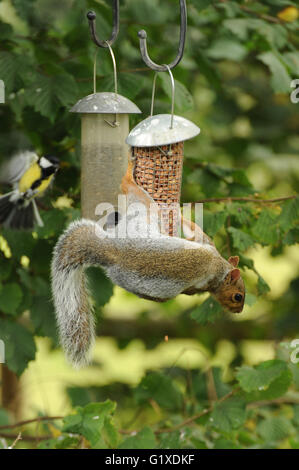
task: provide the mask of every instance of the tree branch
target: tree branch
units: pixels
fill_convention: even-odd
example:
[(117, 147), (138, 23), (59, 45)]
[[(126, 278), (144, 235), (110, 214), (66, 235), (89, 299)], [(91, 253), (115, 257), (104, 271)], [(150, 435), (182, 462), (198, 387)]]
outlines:
[(172, 432), (181, 428), (189, 424), (190, 424), (203, 416), (213, 411), (215, 405), (221, 403), (225, 401), (229, 398), (235, 393), (236, 393), (237, 389), (231, 391), (227, 394), (212, 404), (209, 408), (205, 409), (201, 412), (185, 420), (181, 423), (170, 428), (160, 429), (155, 431), (155, 434), (159, 434), (167, 432)]
[(226, 202), (224, 201), (230, 202), (234, 201), (247, 202), (252, 202), (258, 204), (265, 204), (270, 203), (283, 202), (289, 200), (294, 199), (298, 196), (296, 195), (292, 195), (288, 196), (285, 196), (276, 198), (268, 199), (260, 199), (253, 197), (231, 197), (233, 196), (229, 197), (230, 196), (225, 197), (209, 198), (201, 199), (195, 202), (190, 203), (192, 204), (201, 203), (222, 202)]
[[(26, 435), (22, 435), (21, 439), (24, 441), (34, 442), (44, 440), (52, 439), (54, 437), (50, 435), (38, 436)], [(0, 432), (0, 437), (2, 437), (6, 439), (14, 439), (14, 442), (17, 438), (18, 439), (19, 434), (1, 433)]]
[(31, 419), (18, 422), (13, 424), (7, 425), (2, 425), (0, 426), (0, 430), (3, 429), (11, 429), (32, 423), (36, 422), (45, 421), (59, 420), (65, 418), (62, 416), (52, 416), (54, 417), (48, 416), (43, 416), (39, 417)]

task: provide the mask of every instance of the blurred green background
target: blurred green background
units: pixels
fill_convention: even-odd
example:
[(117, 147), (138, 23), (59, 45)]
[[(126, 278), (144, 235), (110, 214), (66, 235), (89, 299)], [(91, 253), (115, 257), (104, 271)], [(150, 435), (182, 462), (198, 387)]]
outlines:
[[(0, 427), (17, 420), (46, 416), (65, 416), (79, 406), (110, 399), (117, 402), (116, 428), (138, 430), (147, 425), (138, 442), (126, 441), (122, 446), (199, 447), (299, 447), (299, 367), (290, 361), (290, 341), (299, 337), (299, 228), (299, 198), (278, 200), (299, 193), (299, 121), (298, 104), (291, 102), (292, 80), (299, 77), (298, 30), (298, 10), (294, 3), (282, 0), (256, 1), (188, 1), (188, 29), (184, 58), (173, 71), (176, 82), (175, 113), (194, 121), (201, 129), (201, 135), (185, 143), (185, 160), (181, 202), (188, 202), (217, 197), (224, 201), (204, 204), (204, 230), (212, 237), (223, 256), (239, 255), (248, 293), (244, 312), (237, 316), (225, 313), (206, 295), (190, 297), (182, 295), (164, 305), (142, 300), (110, 284), (98, 269), (89, 273), (95, 303), (98, 337), (91, 366), (76, 372), (66, 362), (58, 344), (49, 281), (51, 254), (57, 238), (68, 223), (80, 216), (80, 118), (68, 111), (77, 100), (93, 91), (93, 62), (96, 48), (89, 35), (86, 13), (90, 8), (97, 12), (97, 30), (100, 38), (110, 37), (112, 18), (111, 1), (61, 0), (2, 0), (0, 4), (0, 77), (6, 85), (6, 103), (0, 106), (0, 156), (1, 162), (18, 150), (27, 148), (59, 156), (63, 164), (53, 187), (41, 201), (40, 211), (46, 226), (31, 233), (17, 233), (1, 229), (0, 336), (6, 339), (6, 367), (2, 374), (2, 407), (0, 411)], [(120, 34), (113, 47), (117, 62), (119, 92), (135, 102), (144, 114), (131, 116), (131, 127), (149, 114), (153, 73), (141, 61), (137, 31), (147, 29), (150, 55), (157, 63), (168, 63), (175, 57), (179, 36), (179, 2), (175, 0), (120, 0)], [(235, 385), (242, 388), (242, 396), (238, 395), (222, 415), (235, 417), (223, 422), (215, 412), (212, 422), (200, 420), (186, 430), (181, 441), (176, 433), (158, 434), (157, 429), (174, 425), (209, 406), (234, 389)], [(247, 387), (236, 373), (237, 367), (255, 366), (269, 360), (285, 364), (281, 378), (274, 392), (263, 395), (270, 383)], [(98, 49), (97, 91), (113, 91), (113, 74), (108, 50)], [(155, 113), (170, 112), (171, 90), (167, 74), (161, 74), (156, 96)], [(55, 448), (62, 431), (58, 423), (36, 428), (36, 423), (24, 433), (52, 435), (47, 446)], [(115, 447), (122, 437), (95, 443), (80, 431), (86, 445)], [(75, 447), (82, 443), (63, 441), (62, 447)], [(157, 376), (161, 381), (163, 391), (155, 393)], [(263, 407), (251, 405), (266, 400), (270, 401)]]

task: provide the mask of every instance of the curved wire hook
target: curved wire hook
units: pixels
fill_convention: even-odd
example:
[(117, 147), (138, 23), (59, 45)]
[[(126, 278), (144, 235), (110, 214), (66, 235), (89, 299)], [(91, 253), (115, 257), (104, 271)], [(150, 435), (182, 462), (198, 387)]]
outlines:
[(104, 41), (98, 39), (95, 28), (96, 26), (95, 22), (96, 18), (96, 13), (93, 11), (88, 11), (87, 16), (90, 31), (93, 42), (99, 47), (106, 48), (114, 43), (119, 31), (119, 0), (114, 0), (113, 7), (113, 28), (111, 36), (108, 40)]
[[(172, 91), (171, 111), (171, 115), (170, 128), (171, 130), (173, 127), (174, 113), (174, 109), (175, 89), (175, 84), (173, 76), (170, 68), (169, 65), (164, 64), (170, 76)], [(152, 91), (151, 105), (150, 116), (153, 116), (154, 104), (155, 93), (156, 85), (156, 80), (158, 75), (157, 71), (154, 76), (153, 86)]]
[[(177, 55), (175, 59), (168, 65), (169, 69), (173, 68), (182, 60), (184, 50), (186, 33), (187, 25), (187, 13), (186, 4), (185, 0), (180, 0), (180, 13), (181, 17), (180, 26), (180, 34), (179, 47)], [(143, 61), (145, 62), (147, 66), (153, 70), (158, 71), (168, 71), (166, 65), (159, 65), (152, 61), (148, 55), (146, 38), (147, 40), (147, 34), (145, 30), (140, 30), (138, 34), (140, 41), (140, 49)]]

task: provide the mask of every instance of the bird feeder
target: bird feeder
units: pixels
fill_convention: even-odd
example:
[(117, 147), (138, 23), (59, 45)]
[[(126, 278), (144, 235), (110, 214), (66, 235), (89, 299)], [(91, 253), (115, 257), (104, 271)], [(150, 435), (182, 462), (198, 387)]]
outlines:
[(111, 38), (107, 41), (100, 41), (97, 37), (95, 30), (95, 13), (91, 11), (87, 13), (88, 20), (92, 38), (97, 46), (109, 48), (113, 63), (115, 92), (96, 92), (96, 57), (94, 65), (94, 93), (82, 98), (71, 108), (70, 112), (81, 114), (81, 205), (83, 217), (96, 220), (96, 208), (98, 204), (108, 202), (116, 208), (120, 189), (121, 180), (127, 169), (127, 163), (128, 147), (125, 141), (129, 131), (129, 114), (141, 113), (140, 109), (131, 101), (125, 97), (117, 93), (117, 76), (115, 58), (111, 46), (118, 34), (119, 16), (119, 9), (118, 0), (114, 0), (114, 25)]
[[(126, 141), (131, 147), (131, 156), (134, 166), (133, 175), (136, 183), (144, 189), (154, 200), (158, 204), (162, 218), (162, 230), (172, 236), (176, 236), (178, 232), (178, 224), (180, 213), (180, 200), (184, 150), (184, 142), (200, 133), (200, 129), (190, 121), (182, 117), (174, 115), (174, 103), (175, 85), (171, 70), (179, 63), (183, 55), (186, 31), (186, 5), (184, 0), (180, 0), (181, 18), (181, 24), (179, 50), (176, 59), (169, 65), (158, 65), (149, 58), (146, 43), (146, 31), (139, 32), (141, 54), (144, 61), (150, 68), (156, 71), (154, 78), (152, 96), (150, 117), (144, 120), (132, 129)], [(171, 114), (163, 114), (153, 115), (154, 102), (157, 73), (163, 71), (168, 71), (171, 79), (172, 97)]]

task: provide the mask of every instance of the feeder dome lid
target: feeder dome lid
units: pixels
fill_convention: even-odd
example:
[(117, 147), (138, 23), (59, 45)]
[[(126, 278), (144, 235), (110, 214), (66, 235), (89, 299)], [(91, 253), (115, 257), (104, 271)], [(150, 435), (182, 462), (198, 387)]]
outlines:
[(81, 99), (71, 108), (70, 112), (77, 113), (84, 113), (107, 114), (134, 114), (141, 113), (141, 110), (131, 101), (125, 97), (121, 95), (117, 94), (113, 92), (102, 92), (100, 93), (94, 93), (87, 96)]
[(194, 137), (200, 133), (200, 128), (198, 127), (190, 121), (182, 117), (174, 115), (173, 118), (173, 127), (170, 129), (171, 121), (171, 114), (158, 114), (147, 118), (134, 127), (129, 134), (126, 140), (126, 143), (134, 147), (147, 147), (171, 144), (187, 140)]

